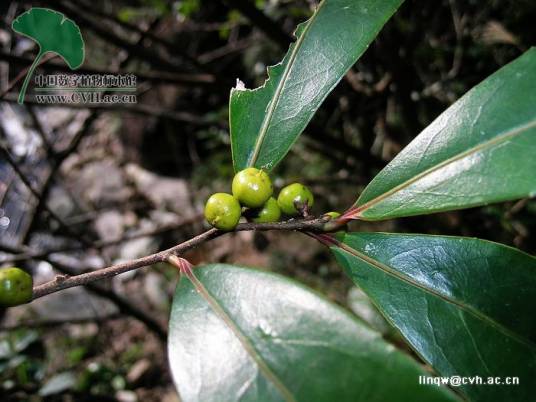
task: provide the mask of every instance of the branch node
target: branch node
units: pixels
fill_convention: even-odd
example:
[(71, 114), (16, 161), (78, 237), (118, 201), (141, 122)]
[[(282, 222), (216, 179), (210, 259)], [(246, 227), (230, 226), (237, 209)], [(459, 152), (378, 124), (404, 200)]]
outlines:
[(61, 283), (68, 279), (69, 277), (69, 275), (58, 275), (55, 278), (55, 280), (57, 283)]
[(172, 255), (167, 258), (168, 262), (172, 265), (178, 268), (181, 274), (188, 276), (192, 275), (192, 269), (193, 267), (191, 263), (185, 259), (177, 256), (176, 255)]

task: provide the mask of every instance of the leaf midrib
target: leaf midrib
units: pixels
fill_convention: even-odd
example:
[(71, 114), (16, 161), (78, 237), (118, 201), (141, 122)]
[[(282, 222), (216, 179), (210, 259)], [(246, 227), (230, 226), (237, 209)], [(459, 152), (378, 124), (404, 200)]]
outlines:
[(364, 212), (400, 190), (404, 189), (424, 177), (448, 165), (449, 164), (462, 159), (475, 153), (507, 140), (532, 128), (536, 127), (536, 119), (513, 130), (506, 132), (495, 137), (490, 140), (483, 142), (440, 163), (427, 169), (393, 188), (358, 207), (355, 215), (358, 216)]
[(511, 337), (535, 351), (536, 351), (536, 345), (531, 341), (516, 333), (495, 320), (472, 307), (425, 286), (410, 277), (403, 274), (398, 271), (355, 249), (342, 242), (337, 242), (336, 247), (351, 255), (360, 259), (380, 270), (386, 274), (406, 283), (447, 302), (458, 307), (462, 310), (473, 315), (478, 319), (490, 325), (507, 336)]
[(239, 327), (225, 310), (199, 279), (193, 273), (188, 277), (203, 299), (207, 302), (214, 312), (227, 326), (233, 333), (253, 360), (257, 365), (259, 369), (264, 375), (274, 386), (280, 393), (286, 402), (297, 402), (291, 392), (270, 368), (257, 351), (253, 345)]
[(247, 165), (248, 167), (252, 167), (256, 162), (273, 116), (280, 99), (281, 93), (292, 68), (298, 52), (299, 51), (309, 29), (313, 23), (326, 1), (322, 1), (311, 17), (306, 23), (307, 24), (295, 42), (290, 57), (276, 88), (273, 98), (269, 106), (264, 118), (256, 140), (253, 152), (249, 158)]

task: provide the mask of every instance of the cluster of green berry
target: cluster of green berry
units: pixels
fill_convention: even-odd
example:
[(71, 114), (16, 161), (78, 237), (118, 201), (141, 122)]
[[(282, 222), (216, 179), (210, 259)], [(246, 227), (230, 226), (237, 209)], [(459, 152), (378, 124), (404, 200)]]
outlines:
[(10, 307), (26, 303), (32, 300), (33, 286), (33, 281), (31, 276), (20, 268), (12, 267), (0, 269), (0, 307)]
[(209, 224), (221, 230), (229, 231), (236, 227), (242, 214), (242, 207), (247, 208), (244, 215), (248, 220), (258, 223), (275, 222), (279, 220), (282, 213), (288, 216), (296, 216), (312, 207), (314, 198), (310, 190), (305, 186), (299, 183), (290, 184), (282, 189), (276, 200), (273, 196), (273, 185), (266, 171), (254, 168), (246, 168), (235, 175), (232, 182), (232, 194), (222, 193), (215, 193), (208, 200), (205, 207), (205, 217)]

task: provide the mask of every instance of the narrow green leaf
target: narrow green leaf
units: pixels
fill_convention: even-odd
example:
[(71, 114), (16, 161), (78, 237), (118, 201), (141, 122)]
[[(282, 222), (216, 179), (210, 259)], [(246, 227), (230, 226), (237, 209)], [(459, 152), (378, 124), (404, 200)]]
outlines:
[(247, 90), (240, 85), (231, 90), (230, 103), (230, 128), (234, 168), (238, 171), (250, 166), (271, 170), (286, 154), (303, 130), (323, 101), (348, 70), (364, 52), (386, 22), (404, 0), (323, 0), (309, 20), (298, 27), (295, 34), (297, 39), (292, 45), (281, 63), (268, 69), (268, 79), (263, 86), (254, 90)]
[(419, 376), (426, 375), (425, 371), (408, 356), (384, 341), (379, 334), (371, 330), (347, 312), (299, 284), (275, 274), (227, 265), (214, 265), (195, 269), (197, 290), (188, 279), (181, 279), (176, 291), (171, 314), (168, 347), (172, 373), (182, 401), (186, 402), (237, 401), (301, 401), (305, 402), (328, 401), (347, 402), (374, 401), (454, 401), (458, 400), (449, 390), (440, 387), (419, 385)]
[(470, 207), (536, 195), (536, 96), (536, 49), (534, 48), (504, 67), (474, 88), (443, 113), (374, 178), (361, 195), (349, 216), (360, 219), (375, 220), (423, 214)]
[(485, 381), (490, 377), (519, 377), (519, 385), (462, 385), (463, 391), (474, 401), (497, 401), (522, 402), (534, 399), (534, 379), (536, 375), (536, 323), (534, 316), (536, 293), (536, 258), (512, 248), (483, 240), (454, 237), (368, 233), (347, 233), (338, 236), (339, 245), (332, 247), (332, 251), (351, 279), (367, 293), (390, 322), (397, 327), (417, 353), (443, 376), (479, 376)]

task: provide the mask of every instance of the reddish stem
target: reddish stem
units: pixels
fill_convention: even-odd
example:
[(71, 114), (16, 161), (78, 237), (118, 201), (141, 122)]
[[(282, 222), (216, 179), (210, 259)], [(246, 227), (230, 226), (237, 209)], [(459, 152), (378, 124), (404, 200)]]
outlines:
[(361, 208), (359, 207), (352, 207), (343, 214), (339, 219), (339, 220), (344, 222), (347, 223), (348, 221), (358, 219), (356, 215), (360, 212), (361, 212)]
[(183, 258), (179, 257), (175, 255), (172, 255), (167, 258), (168, 262), (172, 265), (178, 268), (180, 273), (190, 278), (193, 274), (192, 268), (193, 268), (192, 264), (190, 262)]
[(305, 232), (307, 235), (315, 239), (321, 243), (328, 247), (338, 244), (338, 242), (332, 235), (328, 234), (318, 234), (309, 232)]

